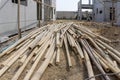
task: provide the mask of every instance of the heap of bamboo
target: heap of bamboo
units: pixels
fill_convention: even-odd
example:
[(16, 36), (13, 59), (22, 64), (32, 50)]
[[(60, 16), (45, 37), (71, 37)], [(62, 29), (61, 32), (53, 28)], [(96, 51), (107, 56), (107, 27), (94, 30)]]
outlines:
[[(23, 80), (40, 80), (42, 76), (49, 64), (53, 64), (54, 62), (57, 64), (61, 63), (60, 62), (60, 58), (61, 54), (60, 50), (61, 48), (65, 48), (65, 53), (67, 56), (68, 68), (71, 68), (72, 66), (71, 55), (70, 50), (73, 50), (78, 53), (76, 56), (79, 56), (83, 61), (86, 65), (88, 73), (89, 78), (92, 78), (89, 80), (96, 80), (94, 76), (95, 76), (94, 69), (93, 71), (93, 66), (94, 64), (103, 76), (105, 80), (111, 80), (109, 76), (105, 74), (108, 73), (110, 71), (112, 71), (120, 80), (120, 67), (119, 69), (120, 63), (120, 53), (116, 50), (105, 43), (107, 42), (111, 42), (111, 41), (103, 37), (96, 34), (95, 34), (88, 29), (81, 25), (79, 25), (79, 26), (73, 23), (60, 23), (58, 24), (54, 24), (45, 26), (41, 28), (35, 30), (30, 33), (29, 34), (18, 41), (13, 45), (6, 50), (4, 51), (0, 54), (0, 58), (2, 58), (4, 56), (9, 56), (6, 60), (1, 62), (0, 65), (0, 78), (3, 76), (14, 63), (18, 62), (20, 67), (19, 68), (14, 75), (11, 80), (18, 80), (25, 69), (27, 65), (31, 60), (33, 63), (31, 67), (26, 74)], [(12, 54), (11, 56), (8, 55)]]

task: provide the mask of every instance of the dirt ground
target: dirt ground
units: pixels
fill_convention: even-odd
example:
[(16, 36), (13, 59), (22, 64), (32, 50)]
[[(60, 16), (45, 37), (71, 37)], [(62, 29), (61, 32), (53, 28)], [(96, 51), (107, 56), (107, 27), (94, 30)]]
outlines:
[[(82, 61), (77, 55), (76, 57), (72, 50), (70, 52), (71, 54), (72, 66), (73, 64), (72, 69), (71, 67), (69, 71), (66, 58), (66, 54), (65, 56), (64, 51), (65, 50), (61, 49), (60, 62), (58, 65), (54, 64), (55, 65), (49, 65), (49, 67), (48, 67), (43, 75), (42, 79), (40, 80), (85, 80), (87, 77), (88, 79), (87, 70), (84, 63)], [(84, 25), (95, 33), (103, 36), (113, 41), (114, 42), (110, 43), (110, 45), (119, 51), (120, 51), (120, 45), (119, 40), (120, 42), (120, 27), (115, 27), (115, 26), (113, 27), (109, 25), (111, 24), (107, 23), (103, 23), (89, 22), (81, 21), (83, 22), (76, 21), (72, 21), (79, 25), (80, 24)], [(16, 60), (16, 62), (13, 66), (12, 64), (12, 68), (9, 69), (8, 72), (5, 73), (5, 76), (2, 76), (2, 78), (0, 78), (0, 80), (10, 80), (15, 73), (16, 70), (19, 66), (17, 62)], [(19, 80), (22, 80), (25, 75), (26, 74), (28, 69), (29, 69), (29, 67), (32, 63), (31, 61), (28, 65), (28, 66), (25, 70), (21, 76)], [(1, 62), (6, 59), (7, 59), (7, 56), (4, 56), (4, 57), (0, 59), (0, 63)], [(95, 71), (97, 67), (93, 66), (94, 67), (94, 71), (96, 72), (96, 74), (100, 73), (98, 71)], [(101, 80), (97, 78), (96, 80)], [(70, 21), (65, 21), (68, 22)], [(3, 43), (2, 45), (4, 45)], [(115, 80), (117, 80), (116, 78)]]

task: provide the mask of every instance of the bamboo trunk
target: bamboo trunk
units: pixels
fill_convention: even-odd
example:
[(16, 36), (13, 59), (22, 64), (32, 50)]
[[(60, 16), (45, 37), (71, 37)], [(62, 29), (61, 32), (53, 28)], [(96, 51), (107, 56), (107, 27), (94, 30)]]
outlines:
[(37, 54), (40, 54), (34, 63), (31, 68), (28, 72), (26, 76), (25, 76), (23, 80), (30, 80), (30, 78), (32, 75), (39, 62), (46, 50), (49, 44), (49, 40), (48, 42), (43, 44), (41, 47), (40, 52)]
[[(97, 53), (97, 57), (98, 55), (102, 61), (115, 73), (119, 73), (120, 71), (120, 69), (116, 67), (115, 67), (109, 63)], [(120, 74), (116, 74), (116, 75), (120, 80)]]
[(77, 41), (76, 44), (75, 42), (76, 48), (82, 60), (84, 60), (84, 55), (81, 47)]
[(56, 62), (56, 64), (60, 63), (60, 47), (58, 47), (57, 50)]
[[(4, 62), (4, 66), (0, 71), (0, 78), (10, 67), (20, 56), (21, 55), (28, 49), (28, 46), (27, 48), (25, 44), (24, 47), (23, 47), (16, 52), (15, 53), (15, 57), (14, 55), (12, 56), (11, 57), (10, 61), (7, 61), (5, 64)], [(29, 43), (29, 42), (28, 41), (28, 43)], [(16, 56), (16, 54), (17, 54), (17, 55)], [(8, 60), (9, 60), (9, 59), (8, 58)]]
[(59, 31), (56, 35), (56, 46), (59, 47), (60, 47), (60, 33)]
[[(102, 74), (107, 74), (105, 72), (99, 63), (98, 63), (93, 55), (92, 50), (91, 52), (90, 48), (86, 42), (87, 41), (80, 40), (83, 46), (86, 50), (94, 63), (95, 63), (97, 67)], [(106, 75), (104, 75), (104, 77), (106, 80), (110, 80), (110, 78)]]
[[(84, 48), (83, 50), (85, 57), (85, 61), (88, 73), (89, 77), (90, 78), (94, 76), (94, 74), (91, 62), (89, 57), (88, 54)], [(91, 80), (95, 80), (95, 78), (91, 78), (93, 79), (89, 79)]]
[(36, 49), (35, 48), (26, 60), (22, 66), (22, 67), (19, 68), (19, 69), (11, 80), (18, 80), (20, 76), (29, 62), (33, 56)]
[(57, 52), (55, 50), (53, 56), (50, 61), (50, 65), (53, 65), (54, 61), (56, 58), (56, 56)]
[(100, 40), (96, 40), (103, 45), (108, 49), (113, 52), (119, 57), (120, 57), (120, 52), (119, 52), (108, 45)]
[[(53, 42), (48, 51), (49, 52), (51, 53), (49, 55), (42, 64), (35, 73), (31, 79), (32, 80), (40, 80), (40, 79), (42, 76), (47, 67), (48, 66), (51, 59), (53, 55), (55, 48), (55, 39), (53, 39)], [(52, 49), (52, 50), (51, 51), (51, 49)]]
[(68, 47), (68, 43), (65, 35), (64, 42), (64, 43), (66, 51), (67, 58), (68, 62), (69, 68), (72, 67), (72, 63), (70, 57), (70, 53)]
[[(120, 64), (120, 58), (115, 54), (111, 51), (107, 49), (106, 50), (110, 56), (114, 59)], [(98, 44), (102, 49), (103, 47), (103, 45), (99, 43)]]
[[(102, 66), (105, 70), (105, 71), (109, 72), (110, 70), (108, 66), (95, 54), (94, 55), (99, 61)], [(98, 53), (94, 50), (93, 51), (94, 53)]]

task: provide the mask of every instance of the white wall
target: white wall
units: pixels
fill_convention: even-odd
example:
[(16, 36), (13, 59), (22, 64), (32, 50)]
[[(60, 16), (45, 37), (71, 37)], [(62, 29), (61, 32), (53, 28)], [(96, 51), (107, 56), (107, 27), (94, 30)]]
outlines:
[[(12, 0), (0, 0), (1, 1), (0, 4), (0, 37), (5, 35), (8, 36), (11, 34), (16, 33), (17, 33), (17, 5), (16, 3), (12, 3)], [(28, 4), (27, 6), (22, 5), (20, 6), (21, 10), (20, 8), (21, 12), (20, 10), (21, 22), (21, 26), (19, 26), (23, 29), (21, 30), (26, 29), (33, 27), (36, 27), (37, 21), (38, 23), (37, 18), (37, 6), (35, 1), (33, 0), (26, 0), (28, 1), (27, 5)], [(52, 0), (53, 14), (53, 19), (51, 20), (56, 20), (56, 0)], [(44, 13), (45, 9), (44, 11), (44, 5), (42, 5), (42, 20), (43, 22), (45, 17)], [(42, 0), (43, 2), (45, 1), (43, 0)], [(4, 6), (4, 7), (1, 6), (5, 5)], [(54, 11), (55, 8), (55, 13)]]
[(76, 19), (77, 13), (78, 12), (70, 11), (57, 11), (57, 18), (60, 19)]
[[(94, 16), (94, 20), (98, 22), (100, 22), (104, 21), (104, 8), (103, 4), (102, 4), (97, 0), (95, 0), (94, 3), (93, 8), (94, 6), (93, 10), (94, 12), (93, 11)], [(101, 15), (100, 12), (100, 11), (102, 11)], [(97, 14), (97, 10), (98, 8), (98, 12)]]
[[(93, 10), (95, 15), (94, 18), (95, 21), (100, 22), (104, 22), (105, 21), (110, 22), (110, 7), (112, 7), (112, 5), (111, 0), (108, 0), (107, 2), (107, 0), (104, 2), (101, 0), (102, 1), (98, 0), (94, 0), (94, 10)], [(120, 1), (117, 1), (117, 3), (114, 3), (115, 11), (115, 21), (113, 21), (117, 24), (115, 25), (120, 25)], [(96, 14), (96, 10), (98, 7), (98, 13), (100, 9), (101, 10), (104, 12), (101, 14)]]
[[(12, 3), (12, 0), (1, 0), (0, 7), (1, 8), (3, 4), (7, 1), (8, 1), (5, 6), (1, 9), (0, 10), (0, 36), (7, 35), (17, 32), (17, 5), (16, 3)], [(36, 15), (37, 17), (36, 13), (37, 15), (36, 10), (37, 10), (36, 7), (36, 2), (32, 0), (26, 0), (28, 1), (28, 5), (26, 6), (21, 5), (20, 9), (21, 11), (20, 15), (21, 17), (21, 26), (19, 26), (23, 29), (24, 27), (24, 29), (32, 27), (35, 27), (36, 25), (37, 19)]]

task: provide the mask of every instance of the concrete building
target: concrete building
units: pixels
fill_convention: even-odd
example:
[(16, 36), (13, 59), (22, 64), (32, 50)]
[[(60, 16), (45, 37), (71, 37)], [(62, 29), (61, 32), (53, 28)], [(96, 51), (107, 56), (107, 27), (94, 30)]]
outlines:
[[(40, 2), (40, 8), (39, 9), (39, 5), (36, 1), (39, 1), (37, 0), (21, 0), (20, 11), (20, 20), (21, 24), (20, 28), (23, 30), (29, 29), (35, 27), (36, 27), (37, 24), (40, 17), (41, 22), (48, 20), (55, 20), (56, 18), (56, 0), (39, 0), (43, 3), (41, 4)], [(17, 33), (17, 12), (18, 0), (0, 0), (0, 37), (6, 36), (10, 36), (9, 35)], [(39, 10), (40, 9), (40, 16), (39, 14)]]
[(57, 19), (76, 19), (77, 17), (77, 12), (71, 11), (57, 11)]
[(44, 0), (44, 3), (49, 5), (51, 6), (46, 6), (48, 5), (44, 6), (44, 12), (43, 10), (44, 14), (44, 19), (45, 21), (52, 20), (56, 20), (56, 0)]
[[(83, 12), (83, 9), (91, 9), (92, 10), (93, 8), (92, 0), (88, 0), (88, 3), (84, 4), (82, 3), (82, 0), (81, 0), (78, 2), (78, 20), (82, 20), (82, 17), (85, 15), (83, 13), (85, 13)], [(89, 14), (87, 16), (89, 16)], [(90, 12), (90, 13), (92, 13)], [(91, 15), (91, 14), (90, 15)]]
[(104, 21), (108, 22), (112, 21), (112, 16), (113, 14), (114, 24), (119, 25), (120, 25), (120, 0), (114, 0), (114, 4), (113, 2), (114, 6), (113, 4), (114, 10), (112, 14), (112, 0), (94, 0), (93, 4), (94, 2), (93, 9), (94, 14), (93, 12), (94, 15), (93, 17), (94, 19), (94, 21), (100, 22), (104, 22)]

